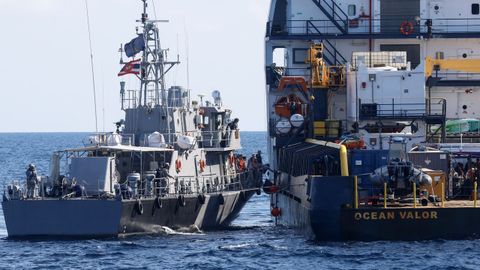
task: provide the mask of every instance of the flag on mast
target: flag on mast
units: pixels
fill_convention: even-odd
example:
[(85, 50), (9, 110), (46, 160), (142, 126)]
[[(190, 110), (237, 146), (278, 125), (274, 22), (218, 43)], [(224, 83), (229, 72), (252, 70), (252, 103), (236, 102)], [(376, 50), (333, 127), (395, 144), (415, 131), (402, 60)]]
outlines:
[(124, 66), (118, 74), (118, 76), (123, 76), (128, 74), (132, 74), (139, 75), (141, 72), (141, 59), (137, 59), (129, 62), (124, 65)]
[(136, 38), (133, 39), (128, 43), (124, 45), (124, 50), (127, 57), (133, 57), (138, 53), (144, 50), (145, 48), (145, 41), (144, 36), (143, 34), (139, 34)]

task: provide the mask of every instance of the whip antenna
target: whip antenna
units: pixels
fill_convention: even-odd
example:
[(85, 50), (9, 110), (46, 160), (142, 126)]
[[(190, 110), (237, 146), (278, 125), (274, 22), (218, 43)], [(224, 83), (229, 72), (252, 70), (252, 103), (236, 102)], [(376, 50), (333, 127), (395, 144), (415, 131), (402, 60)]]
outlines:
[(94, 66), (93, 53), (91, 36), (90, 21), (89, 16), (88, 5), (87, 0), (85, 0), (85, 5), (87, 21), (88, 35), (89, 39), (90, 57), (91, 71), (92, 75), (93, 93), (94, 104), (95, 118), (95, 130), (97, 134), (98, 132), (98, 122), (97, 111), (96, 90), (95, 75), (94, 70)]

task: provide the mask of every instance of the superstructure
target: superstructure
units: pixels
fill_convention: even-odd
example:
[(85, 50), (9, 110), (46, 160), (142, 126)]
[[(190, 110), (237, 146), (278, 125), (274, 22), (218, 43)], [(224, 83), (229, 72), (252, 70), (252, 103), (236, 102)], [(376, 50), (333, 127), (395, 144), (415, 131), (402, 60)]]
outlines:
[(331, 0), (272, 0), (266, 31), (266, 86), (270, 160), (274, 173), (264, 189), (271, 194), (272, 213), (279, 224), (300, 228), (314, 238), (321, 240), (414, 240), (438, 238), (461, 238), (479, 235), (473, 223), (480, 220), (480, 212), (477, 208), (477, 162), (480, 133), (478, 116), (480, 111), (476, 104), (480, 98), (480, 55), (478, 44), (480, 40), (480, 2), (474, 1), (408, 0), (404, 1), (378, 0), (335, 1)]

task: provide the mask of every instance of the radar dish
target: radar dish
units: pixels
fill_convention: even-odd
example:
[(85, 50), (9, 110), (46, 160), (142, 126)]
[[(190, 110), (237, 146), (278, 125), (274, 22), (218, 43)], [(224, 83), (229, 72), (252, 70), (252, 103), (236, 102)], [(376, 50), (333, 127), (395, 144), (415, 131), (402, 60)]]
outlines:
[(215, 89), (212, 93), (212, 97), (215, 101), (216, 100), (221, 98), (221, 94), (220, 91), (216, 90)]

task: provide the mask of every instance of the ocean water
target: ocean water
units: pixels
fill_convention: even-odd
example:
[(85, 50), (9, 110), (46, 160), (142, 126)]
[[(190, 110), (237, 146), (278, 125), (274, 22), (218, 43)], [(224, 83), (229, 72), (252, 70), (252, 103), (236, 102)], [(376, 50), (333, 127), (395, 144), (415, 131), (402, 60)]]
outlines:
[[(233, 225), (228, 230), (197, 233), (182, 233), (170, 232), (159, 235), (134, 236), (116, 239), (61, 241), (16, 241), (8, 239), (2, 212), (0, 212), (0, 269), (246, 269), (438, 269), (480, 269), (480, 240), (458, 241), (394, 242), (376, 242), (364, 243), (360, 242), (318, 243), (308, 241), (294, 230), (275, 226), (270, 216), (268, 197), (263, 194), (252, 198)], [(40, 172), (48, 174), (48, 164), (51, 152), (60, 149), (81, 146), (81, 141), (88, 134), (76, 133), (39, 133), (23, 134), (0, 134), (0, 185), (14, 179), (23, 179), (26, 165), (32, 162), (36, 164)], [(249, 154), (261, 150), (266, 154), (266, 133), (257, 132), (243, 132), (242, 136), (243, 146), (242, 153)]]

